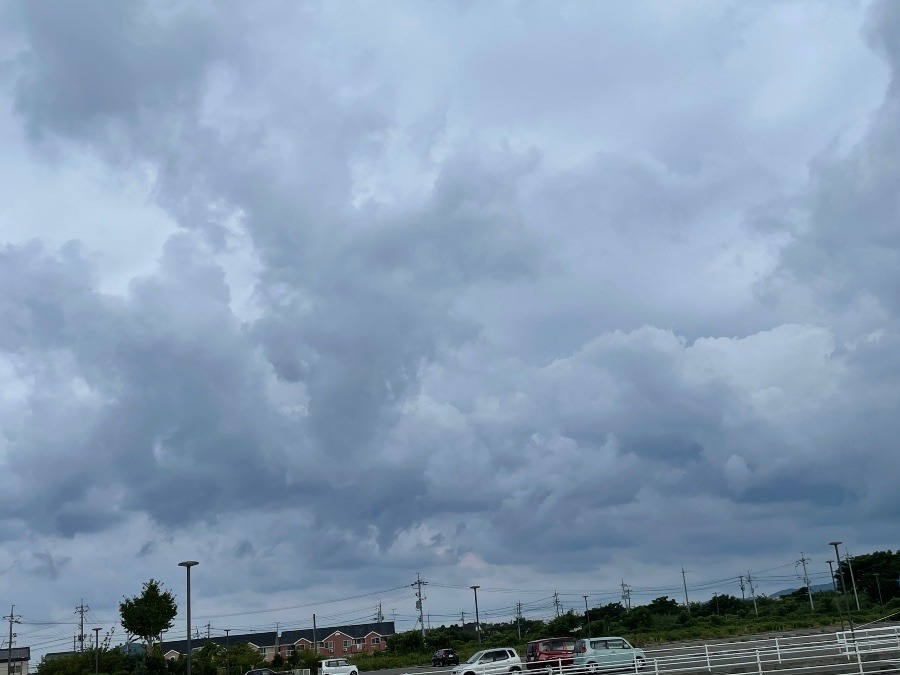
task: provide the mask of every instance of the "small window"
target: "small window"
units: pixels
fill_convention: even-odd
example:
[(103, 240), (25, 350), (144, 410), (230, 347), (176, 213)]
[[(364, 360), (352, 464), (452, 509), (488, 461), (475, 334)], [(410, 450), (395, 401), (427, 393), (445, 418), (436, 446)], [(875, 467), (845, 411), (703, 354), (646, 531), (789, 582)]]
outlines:
[(325, 644), (325, 648), (330, 650), (333, 649), (334, 644), (333, 641), (326, 641)]
[(377, 636), (374, 636), (371, 641), (372, 644), (379, 644), (381, 641), (381, 637)]

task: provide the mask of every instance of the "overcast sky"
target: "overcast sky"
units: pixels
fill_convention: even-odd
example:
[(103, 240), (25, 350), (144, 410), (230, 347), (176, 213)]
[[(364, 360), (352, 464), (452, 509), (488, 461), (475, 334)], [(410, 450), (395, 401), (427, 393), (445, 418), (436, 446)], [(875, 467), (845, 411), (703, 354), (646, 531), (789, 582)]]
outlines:
[(4, 583), (0, 605), (22, 617), (16, 644), (40, 653), (71, 648), (76, 605), (85, 600), (89, 626), (112, 627), (120, 600), (156, 577), (184, 601), (183, 559), (194, 559), (192, 617), (214, 631), (309, 627), (370, 620), (377, 604), (405, 630), (416, 622), (412, 584), (421, 572), (432, 626), (472, 615), (475, 583), (483, 618), (508, 620), (518, 600), (533, 619), (551, 615), (554, 589), (567, 608), (618, 601), (624, 580), (638, 604), (665, 594), (683, 601), (682, 567), (692, 601), (740, 591), (737, 575), (751, 573), (763, 593), (798, 585), (795, 564), (805, 553), (814, 584), (827, 582), (828, 541), (842, 539), (852, 554), (898, 547), (900, 426), (900, 3), (892, 2), (266, 2), (47, 2), (0, 3), (0, 567)]

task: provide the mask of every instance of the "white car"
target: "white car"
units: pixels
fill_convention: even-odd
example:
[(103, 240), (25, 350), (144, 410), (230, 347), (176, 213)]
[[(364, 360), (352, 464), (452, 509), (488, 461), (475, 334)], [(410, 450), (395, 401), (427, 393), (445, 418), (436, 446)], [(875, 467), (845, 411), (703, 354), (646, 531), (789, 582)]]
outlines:
[(358, 667), (354, 665), (344, 658), (333, 658), (321, 660), (318, 670), (318, 675), (359, 675)]
[(514, 648), (496, 648), (483, 650), (475, 653), (466, 661), (460, 664), (451, 671), (451, 675), (496, 675), (522, 672), (522, 661)]
[(573, 665), (581, 668), (585, 668), (592, 673), (623, 668), (634, 669), (640, 669), (644, 667), (647, 658), (645, 653), (642, 649), (634, 647), (625, 639), (621, 637), (601, 637), (597, 638), (580, 639), (575, 642)]

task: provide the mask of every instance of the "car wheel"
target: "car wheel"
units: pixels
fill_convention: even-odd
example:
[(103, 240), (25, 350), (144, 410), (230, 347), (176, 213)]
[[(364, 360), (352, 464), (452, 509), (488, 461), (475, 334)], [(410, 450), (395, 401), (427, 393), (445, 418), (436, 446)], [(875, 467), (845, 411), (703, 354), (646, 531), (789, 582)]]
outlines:
[(587, 668), (588, 672), (593, 674), (598, 672), (598, 667), (596, 663), (594, 662), (590, 662), (587, 664)]
[(522, 670), (518, 667), (514, 667), (516, 666), (512, 667), (511, 667), (509, 672), (512, 673), (516, 673), (521, 671)]
[(645, 663), (645, 659), (642, 657), (636, 657), (635, 660), (635, 665), (638, 670), (643, 670), (646, 664)]

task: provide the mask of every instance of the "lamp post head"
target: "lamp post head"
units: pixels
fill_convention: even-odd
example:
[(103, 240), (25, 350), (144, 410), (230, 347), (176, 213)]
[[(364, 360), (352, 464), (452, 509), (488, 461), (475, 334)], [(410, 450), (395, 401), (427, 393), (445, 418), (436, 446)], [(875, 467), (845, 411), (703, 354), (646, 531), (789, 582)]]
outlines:
[(178, 566), (182, 566), (188, 568), (199, 564), (199, 562), (197, 561), (187, 560), (189, 561), (185, 561), (178, 563)]
[(844, 542), (838, 541), (833, 541), (828, 543), (830, 544), (829, 545), (837, 547), (835, 546), (837, 546), (843, 543)]
[(481, 587), (478, 585), (473, 585), (469, 587), (474, 590), (475, 590)]

